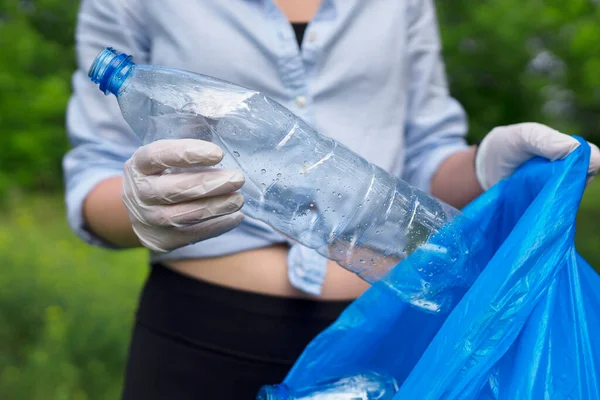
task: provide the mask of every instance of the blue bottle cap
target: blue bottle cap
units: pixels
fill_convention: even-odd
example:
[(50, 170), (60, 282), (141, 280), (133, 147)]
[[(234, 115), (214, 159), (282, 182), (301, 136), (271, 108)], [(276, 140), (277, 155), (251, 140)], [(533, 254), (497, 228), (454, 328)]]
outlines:
[(99, 85), (100, 90), (106, 94), (111, 93), (118, 97), (119, 91), (135, 65), (131, 60), (132, 56), (118, 52), (114, 48), (108, 47), (99, 53), (89, 69), (88, 75), (93, 82)]
[(275, 385), (269, 385), (261, 387), (257, 396), (255, 400), (289, 400), (290, 396), (289, 390), (285, 384), (277, 384)]

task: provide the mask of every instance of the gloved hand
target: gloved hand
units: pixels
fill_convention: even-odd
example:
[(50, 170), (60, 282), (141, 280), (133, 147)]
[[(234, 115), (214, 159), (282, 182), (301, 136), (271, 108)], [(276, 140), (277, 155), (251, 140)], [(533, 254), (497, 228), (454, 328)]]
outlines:
[[(576, 139), (570, 136), (559, 132), (545, 125), (534, 123), (522, 123), (513, 125), (498, 127), (492, 130), (482, 141), (477, 150), (475, 161), (475, 168), (477, 179), (485, 191), (501, 180), (509, 176), (521, 165), (536, 155), (553, 161), (564, 158), (580, 145)], [(597, 146), (590, 143), (591, 149), (591, 155), (588, 173), (588, 183), (600, 169), (600, 152)]]
[(223, 152), (219, 147), (209, 142), (191, 139), (159, 140), (138, 149), (125, 165), (122, 199), (128, 211), (134, 231), (144, 246), (155, 251), (164, 252), (225, 233), (239, 224), (243, 217), (239, 210), (243, 204), (243, 196), (239, 193), (232, 193), (242, 187), (244, 178), (240, 171), (228, 169), (209, 169), (179, 172), (168, 171), (172, 168), (189, 168), (201, 166), (214, 166), (222, 160)]

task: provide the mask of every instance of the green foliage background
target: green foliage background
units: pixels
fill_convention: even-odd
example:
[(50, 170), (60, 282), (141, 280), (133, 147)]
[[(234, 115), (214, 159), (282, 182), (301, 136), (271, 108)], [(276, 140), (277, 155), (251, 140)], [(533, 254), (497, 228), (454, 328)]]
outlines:
[[(70, 79), (74, 66), (74, 25), (78, 2), (73, 0), (0, 0), (0, 205), (0, 328), (0, 399), (57, 399), (114, 399), (118, 397), (131, 322), (138, 292), (146, 272), (144, 251), (112, 252), (87, 246), (73, 235), (66, 225), (62, 203), (61, 157), (68, 147), (64, 127), (64, 113), (70, 92)], [(463, 103), (470, 117), (470, 140), (479, 139), (496, 125), (528, 121), (542, 122), (600, 143), (600, 7), (596, 1), (518, 0), (445, 1), (437, 0), (448, 74), (453, 94)], [(592, 265), (600, 266), (600, 236), (595, 223), (600, 220), (600, 185), (592, 184), (584, 198), (579, 216), (577, 242), (579, 250)]]
[(32, 1), (0, 0), (0, 128), (2, 132), (0, 136), (0, 194), (16, 186), (26, 189), (55, 190), (61, 188), (61, 157), (67, 148), (64, 126), (64, 112), (70, 91), (70, 76), (73, 72), (74, 58), (74, 23), (77, 10), (77, 2), (70, 0), (42, 0)]

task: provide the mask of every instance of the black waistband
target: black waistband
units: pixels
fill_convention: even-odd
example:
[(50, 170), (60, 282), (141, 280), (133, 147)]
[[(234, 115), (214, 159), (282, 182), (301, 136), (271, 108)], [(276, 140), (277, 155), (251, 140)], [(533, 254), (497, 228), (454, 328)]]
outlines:
[(346, 301), (319, 301), (307, 299), (294, 299), (247, 292), (228, 288), (187, 277), (159, 264), (153, 266), (149, 277), (143, 290), (137, 316), (138, 322), (166, 336), (194, 345), (213, 349), (224, 353), (248, 358), (287, 363), (293, 362), (312, 338), (332, 323), (350, 303)]

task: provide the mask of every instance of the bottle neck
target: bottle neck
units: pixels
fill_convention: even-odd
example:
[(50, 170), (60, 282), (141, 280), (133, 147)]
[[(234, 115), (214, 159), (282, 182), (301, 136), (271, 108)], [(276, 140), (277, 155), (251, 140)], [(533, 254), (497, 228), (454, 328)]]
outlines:
[(114, 49), (109, 47), (105, 49), (96, 57), (89, 70), (88, 75), (93, 82), (99, 85), (100, 90), (106, 94), (111, 93), (118, 97), (121, 88), (135, 67), (135, 63), (132, 60), (132, 56), (118, 52)]

